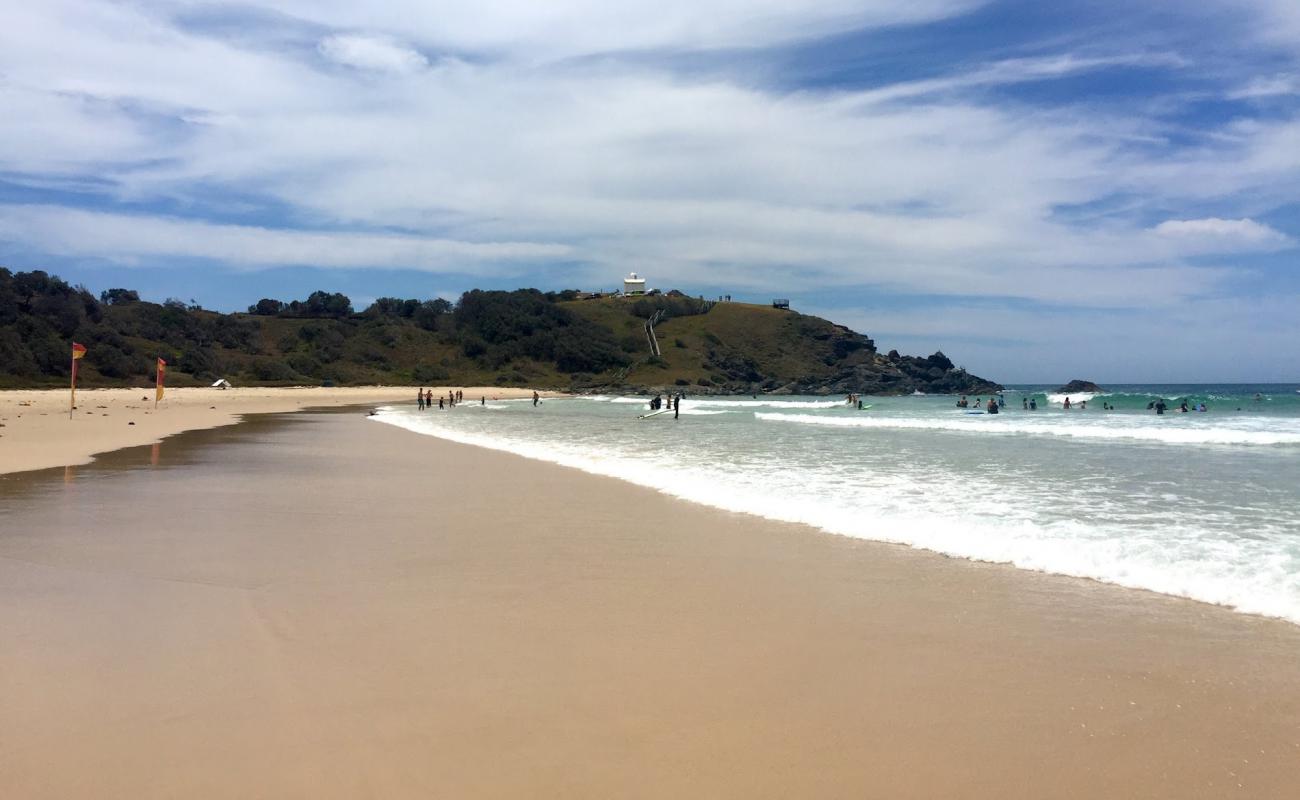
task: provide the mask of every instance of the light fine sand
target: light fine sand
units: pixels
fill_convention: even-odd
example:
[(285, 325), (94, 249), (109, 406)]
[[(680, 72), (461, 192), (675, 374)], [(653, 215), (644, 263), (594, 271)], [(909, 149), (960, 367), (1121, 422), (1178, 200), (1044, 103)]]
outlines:
[(629, 484), (495, 452), (456, 445), (369, 420), (359, 411), (263, 417), (105, 456), (91, 466), (0, 477), (0, 799), (45, 800), (188, 798), (823, 798), (1102, 799), (1295, 798), (1300, 784), (1300, 628), (1187, 601), (855, 540), (692, 505)]
[[(148, 444), (182, 431), (216, 427), (237, 422), (245, 415), (297, 411), (304, 408), (415, 401), (416, 387), (287, 388), (168, 388), (161, 403), (155, 409), (153, 388), (104, 389), (77, 389), (77, 407), (70, 416), (68, 389), (0, 391), (0, 474), (53, 467), (88, 463), (94, 455), (130, 446)], [(431, 387), (436, 399), (454, 388), (463, 391), (466, 400), (531, 396), (532, 390), (495, 387), (448, 387)]]

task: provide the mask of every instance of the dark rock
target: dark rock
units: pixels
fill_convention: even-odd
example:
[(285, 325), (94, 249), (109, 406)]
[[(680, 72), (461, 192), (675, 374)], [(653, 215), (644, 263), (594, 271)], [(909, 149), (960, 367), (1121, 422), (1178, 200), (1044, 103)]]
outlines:
[(1063, 386), (1056, 389), (1056, 393), (1078, 393), (1082, 392), (1091, 393), (1100, 393), (1105, 391), (1103, 388), (1093, 382), (1075, 379)]

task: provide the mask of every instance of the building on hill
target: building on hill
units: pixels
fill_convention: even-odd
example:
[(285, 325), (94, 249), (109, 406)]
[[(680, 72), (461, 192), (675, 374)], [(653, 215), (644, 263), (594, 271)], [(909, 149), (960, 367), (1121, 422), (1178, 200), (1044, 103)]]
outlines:
[(646, 280), (633, 272), (623, 280), (623, 294), (629, 296), (637, 296), (646, 294)]

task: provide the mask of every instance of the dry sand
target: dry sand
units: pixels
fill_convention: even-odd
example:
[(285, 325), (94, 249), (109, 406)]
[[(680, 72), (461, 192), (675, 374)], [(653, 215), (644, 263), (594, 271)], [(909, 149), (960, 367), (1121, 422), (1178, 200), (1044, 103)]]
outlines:
[[(238, 422), (244, 415), (296, 411), (305, 408), (374, 403), (413, 402), (418, 387), (287, 388), (168, 388), (162, 402), (154, 409), (154, 388), (108, 389), (78, 389), (76, 409), (70, 417), (68, 389), (0, 391), (0, 474), (18, 471), (88, 463), (95, 454), (130, 446), (152, 443), (185, 430), (213, 428)], [(466, 398), (531, 396), (531, 390), (494, 387), (454, 387), (463, 390)], [(450, 387), (424, 387), (445, 398)]]
[(1300, 779), (1300, 628), (1173, 598), (824, 535), (810, 529), (697, 507), (618, 481), (437, 440), (338, 412), (269, 417), (109, 455), (87, 468), (0, 477), (0, 797), (11, 798), (683, 798), (1291, 798)]

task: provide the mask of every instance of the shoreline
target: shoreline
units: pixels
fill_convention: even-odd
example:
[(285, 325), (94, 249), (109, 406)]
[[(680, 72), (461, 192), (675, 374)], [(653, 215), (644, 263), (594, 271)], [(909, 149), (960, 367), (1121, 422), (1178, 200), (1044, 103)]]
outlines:
[[(182, 796), (387, 797), (464, 796), (851, 796), (1009, 798), (1136, 796), (1156, 798), (1277, 797), (1300, 780), (1300, 634), (1289, 625), (1173, 598), (842, 537), (696, 505), (613, 479), (367, 422), (361, 414), (310, 413), (254, 418), (236, 427), (187, 433), (164, 444), (154, 467), (147, 447), (120, 451), (69, 477), (50, 470), (0, 487), (11, 524), (0, 537), (0, 708), (11, 723), (0, 729), (0, 787), (23, 797)], [(173, 510), (162, 530), (141, 523), (140, 509), (162, 496)]]
[[(127, 447), (150, 444), (181, 432), (235, 424), (248, 415), (294, 412), (306, 409), (382, 403), (411, 402), (417, 386), (378, 386), (370, 387), (248, 387), (222, 390), (208, 387), (167, 388), (163, 401), (154, 409), (154, 388), (77, 389), (77, 408), (69, 420), (68, 389), (0, 390), (0, 475), (54, 467), (83, 465), (103, 454)], [(428, 386), (438, 396), (459, 388), (467, 397), (531, 398), (532, 388)], [(557, 396), (555, 392), (538, 391), (544, 396)]]
[(370, 419), (412, 433), (463, 446), (481, 448), (588, 475), (615, 480), (630, 486), (642, 487), (675, 500), (728, 513), (740, 514), (765, 523), (798, 525), (816, 533), (889, 547), (896, 547), (963, 562), (993, 565), (1055, 578), (1083, 581), (1105, 587), (1146, 594), (1156, 598), (1177, 600), (1226, 612), (1293, 626), (1300, 630), (1300, 620), (1280, 612), (1267, 611), (1171, 590), (1163, 591), (1130, 579), (1101, 577), (1081, 571), (1071, 571), (1030, 563), (1010, 557), (987, 557), (958, 550), (945, 550), (940, 546), (886, 536), (863, 535), (810, 519), (805, 515), (783, 516), (780, 511), (758, 511), (737, 501), (723, 502), (702, 492), (650, 482), (642, 483), (624, 472), (610, 469), (604, 460), (597, 465), (588, 459), (542, 452), (543, 448), (522, 448), (515, 442), (505, 444), (477, 434), (445, 429), (414, 427), (407, 419), (386, 417), (383, 413)]

